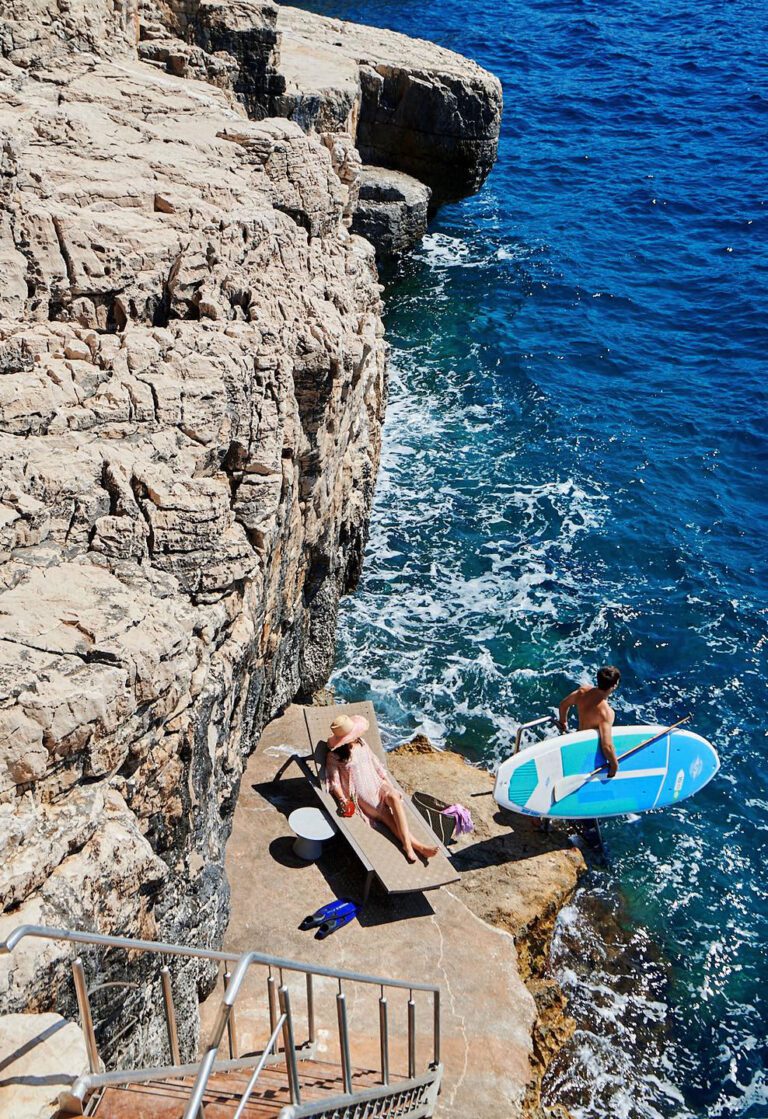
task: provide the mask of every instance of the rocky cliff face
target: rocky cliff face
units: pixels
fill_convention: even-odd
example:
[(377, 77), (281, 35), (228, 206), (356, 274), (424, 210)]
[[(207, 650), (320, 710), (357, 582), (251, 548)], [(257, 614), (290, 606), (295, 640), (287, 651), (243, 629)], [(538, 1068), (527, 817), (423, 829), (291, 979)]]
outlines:
[[(286, 94), (306, 114), (306, 88), (311, 87), (315, 103), (328, 119), (333, 104), (339, 125), (352, 132), (364, 163), (390, 168), (409, 174), (432, 189), (432, 207), (478, 191), (496, 160), (503, 97), (498, 79), (468, 59), (433, 44), (393, 32), (326, 18), (281, 5), (276, 26), (282, 32), (281, 62), (288, 79)], [(346, 97), (331, 98), (334, 87), (346, 89)]]
[[(370, 183), (377, 182), (376, 196), (361, 207), (357, 229), (374, 239), (381, 256), (403, 251), (422, 235), (426, 223), (421, 211), (478, 191), (496, 159), (503, 97), (499, 81), (472, 61), (434, 44), (381, 29), (361, 26), (261, 0), (147, 0), (140, 21), (140, 57), (175, 74), (197, 76), (231, 90), (253, 119), (275, 115), (295, 121), (305, 131), (317, 133), (336, 155), (335, 164), (345, 182), (351, 179), (348, 159), (370, 165)], [(354, 194), (350, 199), (350, 214), (357, 208)]]
[[(248, 122), (234, 99), (209, 85), (169, 77), (134, 61), (122, 38), (112, 39), (109, 58), (70, 52), (60, 69), (58, 31), (31, 56), (14, 24), (0, 89), (3, 166), (2, 286), (0, 333), (0, 841), (0, 935), (18, 923), (33, 922), (215, 944), (228, 920), (223, 851), (242, 766), (255, 733), (280, 704), (321, 684), (331, 667), (337, 599), (358, 577), (378, 456), (385, 395), (385, 350), (372, 248), (348, 233), (343, 217), (347, 193), (323, 144), (288, 121)], [(60, 949), (38, 945), (1, 966), (0, 996), (8, 1009), (51, 1004), (50, 980)], [(193, 966), (184, 989), (191, 1006), (199, 977)]]
[[(275, 9), (269, 4), (158, 1), (139, 10), (129, 0), (11, 0), (0, 18), (0, 682), (0, 938), (19, 923), (41, 923), (216, 945), (228, 920), (228, 892), (222, 859), (244, 761), (261, 726), (283, 703), (322, 684), (331, 666), (338, 599), (358, 577), (378, 459), (385, 398), (385, 348), (373, 248), (349, 232), (360, 164), (351, 133), (264, 116), (285, 90)], [(65, 947), (32, 941), (24, 953), (0, 962), (0, 995), (5, 1010), (62, 1008)], [(114, 1043), (124, 1056), (163, 1048), (150, 996), (127, 988)], [(197, 995), (209, 978), (193, 961), (174, 976), (186, 1051), (194, 1045)], [(120, 964), (88, 957), (88, 969), (120, 978)]]

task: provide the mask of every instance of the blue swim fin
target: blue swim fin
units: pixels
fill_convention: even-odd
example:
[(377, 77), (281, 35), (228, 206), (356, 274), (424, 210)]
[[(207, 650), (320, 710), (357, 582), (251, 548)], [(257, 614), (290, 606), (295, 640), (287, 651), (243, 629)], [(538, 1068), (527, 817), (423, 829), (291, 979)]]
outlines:
[(328, 920), (345, 911), (350, 907), (356, 908), (353, 902), (348, 899), (335, 899), (321, 907), (313, 914), (309, 915), (303, 919), (299, 926), (300, 930), (308, 930), (322, 925), (324, 921)]
[(324, 939), (339, 928), (345, 925), (358, 915), (359, 907), (354, 903), (350, 903), (348, 909), (343, 910), (328, 918), (320, 925), (315, 935), (315, 939), (320, 940)]

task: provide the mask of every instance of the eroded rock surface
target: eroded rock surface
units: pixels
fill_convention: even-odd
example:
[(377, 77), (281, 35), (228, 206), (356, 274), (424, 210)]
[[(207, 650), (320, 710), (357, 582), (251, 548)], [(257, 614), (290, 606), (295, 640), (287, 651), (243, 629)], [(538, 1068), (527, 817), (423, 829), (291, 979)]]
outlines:
[[(0, 937), (26, 921), (216, 945), (226, 924), (229, 898), (222, 857), (244, 760), (263, 721), (285, 701), (322, 683), (331, 665), (337, 601), (359, 572), (378, 455), (385, 394), (385, 349), (372, 248), (346, 230), (349, 187), (336, 174), (333, 150), (288, 120), (249, 121), (232, 91), (170, 75), (167, 65), (139, 63), (122, 13), (95, 1), (80, 37), (67, 47), (54, 13), (43, 31), (5, 9), (0, 70), (1, 233), (0, 350), (0, 880)], [(31, 940), (0, 964), (2, 1008), (75, 1010), (65, 991), (67, 946)], [(157, 1054), (164, 1045), (149, 993), (126, 991), (124, 1012), (134, 1028), (120, 1050)], [(193, 962), (175, 970), (176, 993), (185, 1051), (194, 1047), (196, 993), (206, 974)], [(86, 951), (89, 980), (119, 966)]]
[[(331, 150), (340, 144), (355, 153), (340, 177), (350, 189), (348, 217), (356, 211), (354, 162), (366, 164), (368, 198), (358, 206), (356, 228), (375, 243), (380, 259), (401, 252), (425, 224), (424, 199), (434, 207), (479, 190), (496, 158), (502, 100), (499, 80), (470, 60), (423, 40), (417, 40), (383, 29), (357, 25), (262, 0), (145, 0), (141, 10), (139, 54), (146, 61), (175, 75), (198, 78), (230, 91), (252, 119), (279, 115), (318, 135)], [(381, 189), (375, 199), (370, 190), (374, 176)], [(397, 172), (409, 177), (397, 185)], [(384, 184), (385, 171), (392, 173), (392, 180)]]
[(0, 1114), (11, 1119), (49, 1119), (58, 1111), (57, 1102), (58, 1094), (82, 1072), (87, 1071), (88, 1065), (84, 1036), (77, 1026), (55, 1013), (36, 1015), (9, 1014), (0, 1018), (0, 1051), (4, 1057), (0, 1073)]
[(194, 76), (232, 90), (251, 118), (282, 116), (319, 135), (349, 133), (364, 163), (407, 173), (430, 188), (433, 207), (477, 191), (490, 171), (497, 153), (503, 95), (498, 79), (471, 60), (432, 43), (384, 29), (355, 24), (263, 0), (143, 0), (140, 24), (142, 57), (172, 73)]

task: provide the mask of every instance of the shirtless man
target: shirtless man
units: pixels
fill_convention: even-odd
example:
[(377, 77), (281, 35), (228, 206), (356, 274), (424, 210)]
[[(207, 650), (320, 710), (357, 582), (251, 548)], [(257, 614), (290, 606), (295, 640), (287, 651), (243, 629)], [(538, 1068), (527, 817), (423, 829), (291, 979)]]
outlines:
[(597, 730), (601, 749), (608, 764), (608, 777), (614, 777), (618, 770), (618, 762), (613, 744), (612, 729), (615, 718), (615, 713), (607, 700), (620, 683), (620, 672), (615, 666), (604, 666), (597, 672), (597, 686), (583, 685), (566, 696), (559, 705), (559, 724), (561, 733), (567, 733), (568, 712), (573, 705), (577, 708), (580, 730)]

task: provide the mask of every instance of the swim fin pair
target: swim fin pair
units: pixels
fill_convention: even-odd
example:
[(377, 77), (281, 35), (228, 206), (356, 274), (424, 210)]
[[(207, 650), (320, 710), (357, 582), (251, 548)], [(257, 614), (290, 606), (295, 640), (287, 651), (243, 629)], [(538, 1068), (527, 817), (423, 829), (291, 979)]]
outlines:
[(318, 909), (315, 913), (304, 918), (299, 927), (301, 930), (318, 929), (314, 938), (320, 940), (325, 938), (337, 929), (350, 922), (358, 914), (358, 906), (348, 899), (337, 899)]

